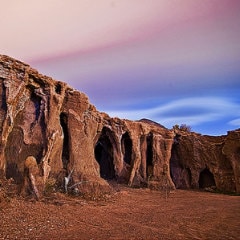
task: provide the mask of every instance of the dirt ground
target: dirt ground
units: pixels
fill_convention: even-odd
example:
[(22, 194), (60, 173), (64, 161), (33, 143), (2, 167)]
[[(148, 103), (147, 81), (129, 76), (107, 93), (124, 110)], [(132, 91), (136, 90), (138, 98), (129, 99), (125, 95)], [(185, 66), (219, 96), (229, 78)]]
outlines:
[(164, 192), (155, 191), (147, 189), (139, 189), (129, 188), (125, 186), (117, 186), (117, 191), (112, 195), (107, 196), (106, 200), (96, 201), (88, 201), (78, 197), (68, 197), (62, 194), (56, 195), (55, 199), (45, 200), (41, 201), (25, 200), (17, 198), (11, 198), (8, 203), (0, 208), (0, 239), (240, 239), (240, 197), (227, 195), (196, 191), (176, 190), (171, 192), (167, 199)]

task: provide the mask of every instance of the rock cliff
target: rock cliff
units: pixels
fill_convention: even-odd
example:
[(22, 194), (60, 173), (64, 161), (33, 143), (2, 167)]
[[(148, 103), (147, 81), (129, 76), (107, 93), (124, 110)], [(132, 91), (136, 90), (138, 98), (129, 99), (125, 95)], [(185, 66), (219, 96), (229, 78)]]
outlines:
[(214, 186), (223, 191), (240, 192), (240, 169), (239, 165), (240, 153), (240, 130), (229, 132), (227, 136), (214, 137), (166, 129), (161, 125), (145, 119), (138, 121), (123, 120), (118, 118), (111, 118), (105, 113), (99, 112), (89, 101), (87, 96), (64, 83), (42, 75), (28, 65), (6, 56), (0, 55), (0, 127), (1, 131), (0, 142), (0, 177), (14, 180), (19, 189), (19, 193), (23, 195), (33, 194), (37, 199), (42, 197), (50, 183), (66, 192), (73, 192), (81, 194), (101, 194), (112, 191), (108, 180), (126, 183), (130, 186), (144, 186), (158, 189), (167, 188), (202, 188)]
[(229, 131), (227, 136), (206, 136), (194, 133), (190, 133), (179, 131), (176, 132), (175, 140), (173, 145), (170, 163), (171, 175), (174, 183), (177, 188), (199, 188), (213, 190), (216, 189), (223, 192), (240, 192), (240, 130)]

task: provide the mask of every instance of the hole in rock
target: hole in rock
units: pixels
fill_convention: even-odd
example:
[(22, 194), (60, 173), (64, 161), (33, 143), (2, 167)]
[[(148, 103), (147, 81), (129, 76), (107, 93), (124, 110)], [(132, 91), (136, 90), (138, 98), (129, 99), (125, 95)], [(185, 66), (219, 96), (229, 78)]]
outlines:
[(172, 146), (171, 152), (170, 165), (170, 174), (171, 178), (173, 181), (176, 187), (176, 182), (177, 180), (175, 175), (176, 175), (177, 168), (179, 167), (179, 161), (177, 153), (176, 145), (175, 142)]
[(60, 83), (57, 83), (55, 87), (55, 91), (57, 94), (61, 94), (61, 92), (62, 88)]
[(34, 93), (33, 92), (30, 99), (33, 103), (35, 108), (35, 121), (38, 121), (41, 115), (41, 98)]
[(153, 176), (153, 135), (151, 132), (147, 137), (147, 151), (146, 151), (147, 156), (146, 160), (147, 158), (147, 177), (149, 177)]
[(128, 164), (129, 165), (131, 165), (132, 153), (132, 141), (130, 137), (128, 132), (124, 133), (121, 140), (121, 144), (122, 150), (124, 157), (124, 162)]
[(69, 162), (69, 140), (68, 123), (68, 118), (66, 114), (65, 113), (61, 113), (60, 116), (60, 122), (63, 132), (64, 137), (63, 140), (62, 158), (63, 169), (67, 169), (67, 166)]
[(98, 140), (95, 146), (95, 157), (100, 166), (100, 176), (105, 179), (108, 180), (114, 179), (115, 177), (115, 173), (113, 161), (113, 146), (110, 139), (112, 134), (110, 130), (108, 128), (104, 127)]
[(199, 180), (199, 188), (204, 188), (209, 187), (216, 186), (213, 174), (206, 168), (200, 173)]
[(23, 178), (22, 174), (20, 172), (16, 163), (7, 163), (6, 168), (6, 178), (8, 179), (13, 178), (16, 184), (18, 184), (22, 182)]
[(186, 168), (186, 179), (189, 186), (190, 188), (192, 180), (192, 176), (190, 168)]
[[(6, 96), (6, 87), (5, 87), (3, 82), (4, 82), (3, 80), (5, 79), (1, 78), (0, 79), (0, 85), (1, 83), (0, 92), (0, 97), (1, 95), (0, 102), (0, 113), (1, 115), (1, 110), (4, 110), (4, 112), (7, 111)], [(5, 118), (1, 118), (1, 120), (3, 119)]]

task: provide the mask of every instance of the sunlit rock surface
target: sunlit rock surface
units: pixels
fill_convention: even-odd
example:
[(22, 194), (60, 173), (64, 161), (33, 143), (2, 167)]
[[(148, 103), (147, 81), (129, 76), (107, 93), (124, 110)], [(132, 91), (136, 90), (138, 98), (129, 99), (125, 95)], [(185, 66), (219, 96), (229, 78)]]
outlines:
[(19, 193), (25, 195), (33, 194), (37, 199), (41, 198), (49, 181), (54, 182), (57, 188), (69, 192), (98, 195), (111, 192), (111, 186), (109, 180), (138, 187), (148, 187), (156, 189), (193, 188), (204, 188), (218, 189), (222, 191), (240, 192), (240, 169), (239, 165), (240, 153), (240, 130), (229, 132), (227, 136), (213, 137), (198, 134), (166, 129), (161, 125), (146, 119), (138, 121), (123, 120), (118, 118), (110, 118), (107, 114), (99, 112), (89, 101), (87, 96), (64, 83), (42, 75), (28, 65), (9, 57), (0, 55), (0, 127), (1, 131), (0, 142), (0, 174), (1, 178), (13, 179), (19, 187)]
[(211, 190), (216, 189), (225, 192), (240, 192), (240, 130), (228, 132), (227, 136), (209, 136), (193, 133), (189, 133), (178, 131), (175, 137), (175, 140), (173, 145), (170, 163), (171, 169), (171, 176), (176, 187), (179, 188), (199, 188)]

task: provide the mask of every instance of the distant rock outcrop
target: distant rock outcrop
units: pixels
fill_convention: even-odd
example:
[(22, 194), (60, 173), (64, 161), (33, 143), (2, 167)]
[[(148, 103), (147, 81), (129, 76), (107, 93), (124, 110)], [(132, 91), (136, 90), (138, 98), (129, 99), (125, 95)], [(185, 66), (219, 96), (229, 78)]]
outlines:
[(179, 188), (199, 188), (212, 190), (217, 189), (224, 192), (240, 192), (240, 130), (229, 131), (227, 136), (209, 136), (179, 131), (176, 132), (175, 140), (172, 148), (171, 161), (170, 159), (171, 176), (176, 187)]
[(240, 192), (239, 172), (240, 146), (240, 130), (229, 132), (227, 136), (216, 137), (204, 136), (193, 133), (177, 133), (149, 120), (133, 121), (110, 118), (107, 114), (99, 112), (89, 101), (85, 94), (71, 88), (67, 84), (42, 75), (28, 65), (6, 56), (0, 55), (0, 127), (1, 131), (0, 142), (0, 178), (12, 178), (19, 187), (20, 194), (34, 194), (36, 198), (40, 198), (51, 180), (59, 188), (83, 194), (101, 194), (112, 190), (107, 180), (113, 180), (133, 186), (145, 186), (160, 189), (166, 186), (170, 188), (202, 188), (214, 186), (223, 191)]

